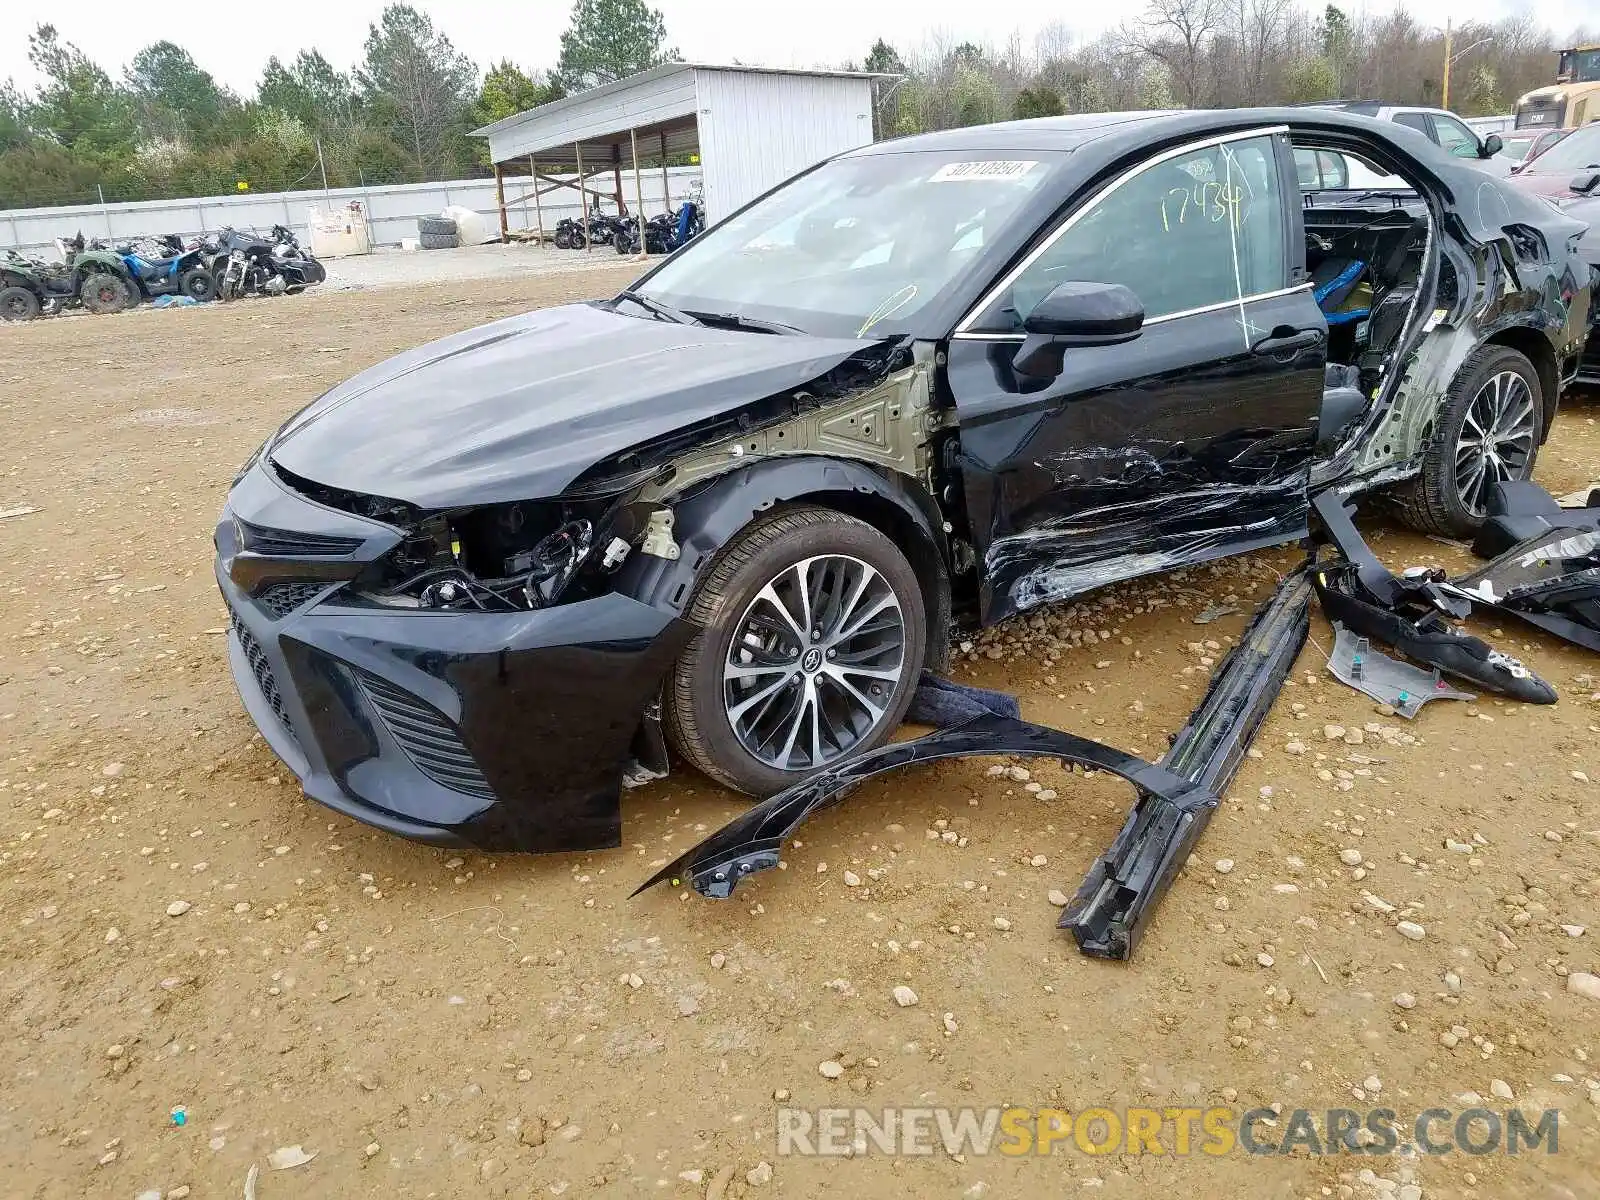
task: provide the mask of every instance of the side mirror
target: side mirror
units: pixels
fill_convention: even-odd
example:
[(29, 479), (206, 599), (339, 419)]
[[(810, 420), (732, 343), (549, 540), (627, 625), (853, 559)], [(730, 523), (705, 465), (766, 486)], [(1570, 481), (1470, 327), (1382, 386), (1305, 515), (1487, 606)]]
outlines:
[(1490, 158), (1500, 153), (1504, 144), (1499, 134), (1491, 132), (1483, 140), (1479, 154), (1481, 158)]
[(1012, 363), (1019, 373), (1039, 378), (1053, 378), (1060, 374), (1064, 351), (1067, 347), (1114, 345), (1138, 338), (1145, 316), (1142, 303), (1131, 290), (1122, 285), (1090, 282), (1063, 282), (1046, 294), (1023, 322), (1027, 336)]
[(1569, 189), (1576, 195), (1588, 196), (1600, 191), (1600, 171), (1588, 171), (1574, 176), (1569, 182)]

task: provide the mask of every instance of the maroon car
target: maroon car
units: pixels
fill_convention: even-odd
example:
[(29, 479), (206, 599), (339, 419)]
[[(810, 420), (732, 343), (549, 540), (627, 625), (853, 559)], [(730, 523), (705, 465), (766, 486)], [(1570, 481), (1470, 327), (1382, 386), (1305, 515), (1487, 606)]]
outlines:
[(1590, 194), (1600, 186), (1591, 181), (1600, 173), (1600, 123), (1593, 123), (1573, 131), (1562, 140), (1513, 172), (1509, 181), (1514, 185), (1537, 194), (1556, 197)]
[(1511, 131), (1503, 134), (1501, 156), (1516, 163), (1513, 172), (1524, 168), (1535, 159), (1568, 136), (1570, 129), (1527, 129)]

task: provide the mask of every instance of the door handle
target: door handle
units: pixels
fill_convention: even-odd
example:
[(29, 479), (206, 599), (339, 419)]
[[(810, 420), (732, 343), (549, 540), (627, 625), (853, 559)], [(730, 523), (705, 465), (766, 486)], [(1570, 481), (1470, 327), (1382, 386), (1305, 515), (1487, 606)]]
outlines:
[(1298, 331), (1280, 336), (1275, 333), (1251, 346), (1251, 353), (1258, 355), (1271, 355), (1276, 356), (1296, 353), (1320, 344), (1324, 336), (1318, 329)]

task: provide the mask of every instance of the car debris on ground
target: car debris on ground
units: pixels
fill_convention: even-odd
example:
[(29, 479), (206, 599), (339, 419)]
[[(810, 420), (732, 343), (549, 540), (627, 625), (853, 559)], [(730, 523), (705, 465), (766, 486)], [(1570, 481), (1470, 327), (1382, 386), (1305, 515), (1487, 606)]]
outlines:
[[(1521, 501), (1521, 510), (1538, 509), (1545, 532), (1516, 543), (1487, 567), (1453, 583), (1441, 571), (1413, 569), (1398, 577), (1385, 568), (1355, 529), (1348, 504), (1331, 489), (1312, 502), (1320, 526), (1311, 534), (1308, 560), (1284, 578), (1213, 675), (1206, 693), (1158, 766), (1061, 730), (1021, 720), (1010, 696), (965, 686), (925, 673), (908, 718), (949, 727), (852, 758), (756, 805), (656, 872), (633, 892), (636, 896), (659, 883), (688, 884), (706, 898), (727, 899), (742, 878), (779, 865), (782, 846), (808, 817), (839, 802), (866, 779), (906, 766), (966, 755), (1044, 755), (1118, 775), (1134, 785), (1139, 799), (1111, 846), (1096, 862), (1057, 920), (1087, 956), (1127, 960), (1155, 908), (1194, 848), (1308, 639), (1311, 596), (1318, 595), (1337, 635), (1327, 666), (1338, 679), (1410, 720), (1432, 699), (1477, 699), (1444, 683), (1441, 670), (1529, 703), (1555, 703), (1556, 691), (1521, 664), (1445, 621), (1470, 615), (1467, 597), (1528, 616), (1549, 617), (1534, 605), (1571, 605), (1577, 621), (1593, 622), (1600, 602), (1600, 531), (1566, 526), (1596, 525), (1589, 509), (1550, 513), (1555, 501), (1536, 487)], [(1375, 638), (1432, 667), (1426, 670), (1371, 649)], [(1515, 485), (1493, 503), (1507, 511), (1518, 508)], [(1401, 936), (1420, 940), (1425, 928), (1402, 920)], [(1330, 541), (1343, 558), (1323, 558), (1322, 543)], [(1504, 570), (1510, 562), (1521, 571), (1514, 584)]]

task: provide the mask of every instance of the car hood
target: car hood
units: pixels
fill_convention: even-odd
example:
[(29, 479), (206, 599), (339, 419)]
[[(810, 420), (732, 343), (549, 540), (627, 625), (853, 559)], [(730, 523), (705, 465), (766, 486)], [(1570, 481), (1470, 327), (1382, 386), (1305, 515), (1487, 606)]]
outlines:
[(288, 471), (321, 484), (436, 509), (555, 496), (594, 463), (659, 437), (815, 380), (876, 342), (722, 329), (623, 315), (595, 305), (585, 304), (538, 310), (456, 334), (388, 359), (332, 389), (284, 424), (266, 451), (271, 460)]
[(1542, 173), (1532, 168), (1512, 174), (1508, 179), (1512, 185), (1532, 194), (1554, 197), (1566, 197), (1575, 195), (1571, 188), (1572, 178), (1584, 172), (1569, 170)]

